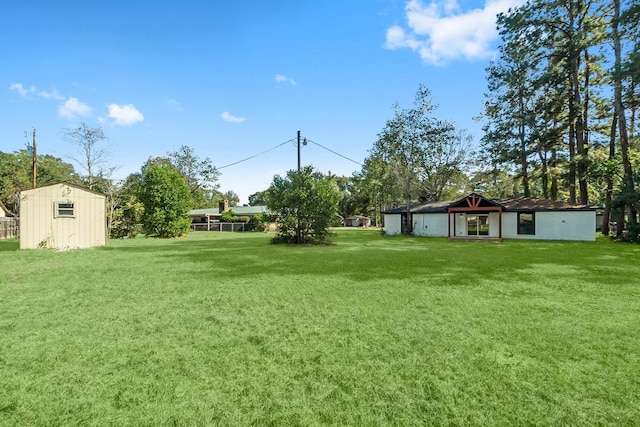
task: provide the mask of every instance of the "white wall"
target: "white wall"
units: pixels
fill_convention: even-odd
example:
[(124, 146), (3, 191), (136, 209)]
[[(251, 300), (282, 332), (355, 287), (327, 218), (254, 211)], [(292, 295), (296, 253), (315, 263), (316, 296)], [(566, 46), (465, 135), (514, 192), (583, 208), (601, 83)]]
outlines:
[[(535, 235), (518, 235), (517, 230), (517, 212), (502, 212), (502, 238), (513, 239), (550, 240), (583, 241), (595, 241), (595, 225), (596, 217), (594, 211), (550, 211), (550, 212), (535, 212)], [(413, 214), (414, 228), (414, 235), (423, 236), (448, 236), (447, 231), (448, 221), (446, 213), (438, 214)], [(455, 237), (467, 237), (467, 229), (466, 214), (452, 213), (450, 235), (454, 237), (454, 221), (455, 223)], [(390, 215), (386, 214), (385, 219), (385, 235), (401, 234), (401, 214)], [(492, 211), (489, 215), (489, 237), (499, 238), (499, 213)]]
[(447, 231), (448, 221), (446, 212), (439, 214), (413, 214), (414, 224), (414, 229), (413, 234), (420, 236), (440, 236), (448, 237)]
[(385, 223), (384, 229), (386, 235), (397, 235), (401, 234), (401, 214), (384, 214), (384, 225)]
[(517, 213), (511, 212), (503, 213), (503, 238), (546, 240), (592, 241), (595, 241), (595, 211), (552, 211), (548, 212), (535, 212), (535, 235), (521, 235), (517, 234)]

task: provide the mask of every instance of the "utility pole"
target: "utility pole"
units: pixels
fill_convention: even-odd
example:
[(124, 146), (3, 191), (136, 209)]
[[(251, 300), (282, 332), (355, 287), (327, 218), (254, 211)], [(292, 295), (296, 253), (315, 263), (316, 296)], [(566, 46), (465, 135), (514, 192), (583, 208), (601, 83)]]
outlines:
[(37, 182), (37, 163), (36, 142), (36, 130), (34, 127), (33, 131), (33, 135), (32, 156), (32, 182), (33, 188), (36, 188)]
[(299, 129), (297, 132), (297, 168), (298, 172), (300, 172), (301, 166), (301, 159), (300, 148), (301, 150), (300, 143), (300, 139), (301, 133)]
[[(297, 169), (299, 173), (301, 169), (301, 133), (298, 129), (297, 134), (297, 161), (298, 159), (297, 165)], [(307, 140), (305, 137), (302, 141), (302, 145), (305, 146), (307, 145)]]

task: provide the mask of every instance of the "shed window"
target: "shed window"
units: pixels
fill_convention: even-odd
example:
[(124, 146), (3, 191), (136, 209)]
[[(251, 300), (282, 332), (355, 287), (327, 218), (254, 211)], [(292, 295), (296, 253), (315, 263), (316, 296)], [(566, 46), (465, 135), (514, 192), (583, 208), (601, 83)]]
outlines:
[(518, 212), (518, 234), (525, 235), (535, 235), (535, 212)]
[(56, 202), (54, 212), (56, 218), (63, 217), (69, 217), (74, 218), (74, 203), (64, 202)]

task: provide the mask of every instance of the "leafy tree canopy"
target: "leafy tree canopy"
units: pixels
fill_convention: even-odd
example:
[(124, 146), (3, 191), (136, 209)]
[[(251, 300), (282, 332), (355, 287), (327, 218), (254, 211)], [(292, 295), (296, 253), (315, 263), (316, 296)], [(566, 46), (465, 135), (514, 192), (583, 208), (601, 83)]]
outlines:
[[(0, 151), (0, 199), (8, 209), (15, 213), (19, 213), (19, 192), (32, 188), (32, 156), (28, 154), (26, 150), (19, 150), (13, 153), (5, 153)], [(80, 180), (72, 165), (63, 161), (59, 158), (46, 154), (37, 156), (37, 186), (44, 186), (61, 182), (65, 182), (73, 184), (79, 184)]]
[(285, 177), (275, 176), (271, 186), (268, 190), (268, 207), (274, 214), (278, 227), (277, 235), (273, 240), (277, 243), (310, 244), (327, 242), (330, 236), (329, 228), (336, 219), (338, 204), (341, 196), (333, 180), (314, 170), (312, 166), (307, 166), (298, 171), (289, 171)]
[(142, 180), (140, 187), (139, 199), (145, 209), (142, 215), (143, 229), (147, 235), (161, 237), (177, 237), (188, 233), (190, 225), (188, 214), (190, 209), (191, 195), (188, 187), (181, 173), (171, 165), (152, 161), (151, 164), (147, 163), (143, 169)]
[(199, 158), (193, 149), (187, 146), (181, 146), (177, 151), (168, 153), (167, 156), (168, 161), (178, 170), (183, 177), (190, 191), (192, 200), (191, 207), (196, 208), (208, 207), (210, 205), (218, 187), (217, 182), (220, 174), (209, 158)]

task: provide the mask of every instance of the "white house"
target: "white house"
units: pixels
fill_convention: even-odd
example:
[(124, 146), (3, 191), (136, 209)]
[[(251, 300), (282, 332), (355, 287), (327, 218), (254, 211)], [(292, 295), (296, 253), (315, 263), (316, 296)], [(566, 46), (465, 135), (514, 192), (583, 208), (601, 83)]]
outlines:
[(427, 202), (411, 206), (408, 218), (406, 206), (397, 208), (384, 212), (385, 222), (385, 235), (403, 234), (408, 219), (413, 226), (413, 234), (421, 236), (438, 236), (459, 239), (500, 240), (504, 238), (546, 240), (595, 241), (596, 219), (596, 207), (584, 205), (570, 205), (565, 202), (523, 197), (495, 199), (489, 199), (473, 192), (466, 197), (456, 201)]
[(20, 248), (39, 248), (74, 249), (105, 245), (107, 237), (106, 222), (106, 197), (80, 187), (64, 183), (60, 183), (43, 187), (22, 191), (20, 195)]

